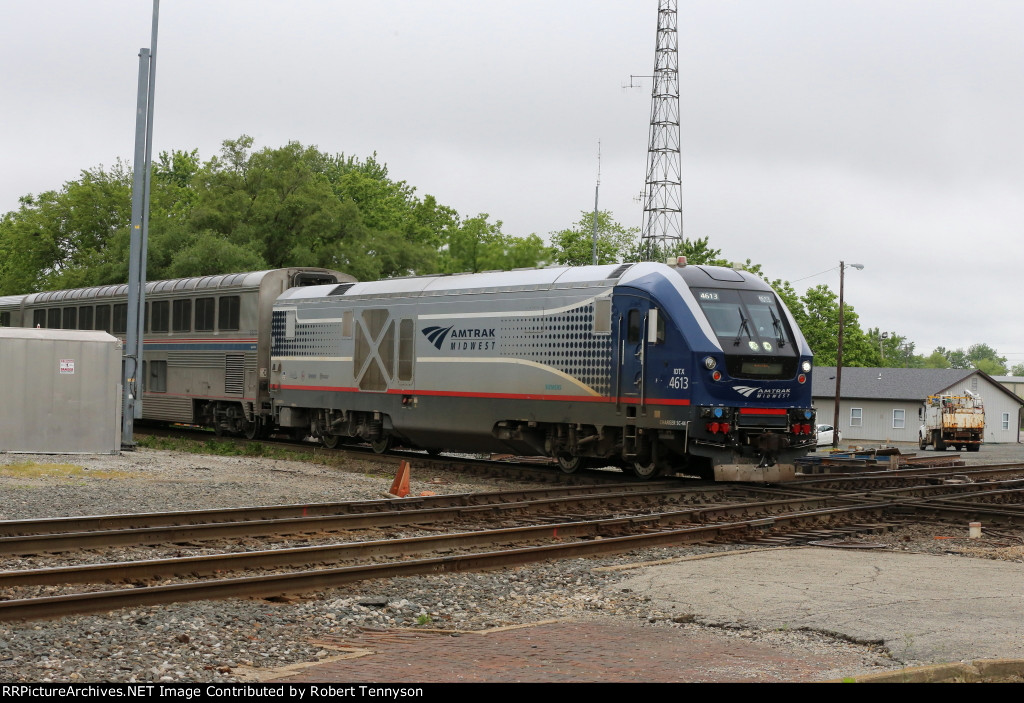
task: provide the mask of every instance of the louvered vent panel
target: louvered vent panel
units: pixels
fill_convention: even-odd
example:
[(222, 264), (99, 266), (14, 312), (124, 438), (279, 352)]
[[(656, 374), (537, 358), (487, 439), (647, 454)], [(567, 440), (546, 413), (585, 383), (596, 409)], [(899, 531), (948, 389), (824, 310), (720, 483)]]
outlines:
[(236, 355), (228, 354), (225, 359), (225, 393), (229, 395), (242, 395), (244, 390), (244, 355)]

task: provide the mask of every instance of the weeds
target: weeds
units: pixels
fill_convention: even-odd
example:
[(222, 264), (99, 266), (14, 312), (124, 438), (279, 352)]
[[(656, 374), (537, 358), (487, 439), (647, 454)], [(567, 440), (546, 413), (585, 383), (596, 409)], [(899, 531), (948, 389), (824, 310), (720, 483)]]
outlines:
[(109, 479), (129, 477), (135, 475), (129, 472), (105, 470), (89, 470), (79, 465), (60, 463), (42, 463), (31, 461), (24, 461), (4, 465), (0, 465), (0, 476), (11, 478), (60, 478), (64, 479), (101, 478)]

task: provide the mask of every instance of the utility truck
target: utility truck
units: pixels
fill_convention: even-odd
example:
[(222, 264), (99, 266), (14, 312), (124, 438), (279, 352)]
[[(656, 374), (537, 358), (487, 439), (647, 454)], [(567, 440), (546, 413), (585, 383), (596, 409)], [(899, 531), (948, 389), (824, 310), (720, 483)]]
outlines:
[(952, 446), (962, 451), (978, 452), (983, 440), (985, 421), (983, 401), (979, 395), (965, 388), (964, 395), (945, 394), (931, 395), (926, 399), (922, 414), (923, 423), (919, 431), (919, 446), (923, 451), (929, 444), (937, 451), (944, 451), (947, 447)]

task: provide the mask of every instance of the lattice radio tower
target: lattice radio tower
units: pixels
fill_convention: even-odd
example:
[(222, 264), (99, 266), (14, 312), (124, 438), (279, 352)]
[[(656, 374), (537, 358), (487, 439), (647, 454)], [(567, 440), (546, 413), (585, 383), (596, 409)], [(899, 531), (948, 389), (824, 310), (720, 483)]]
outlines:
[(647, 260), (662, 256), (682, 240), (682, 208), (677, 17), (677, 0), (659, 0), (655, 63), (653, 82), (646, 183), (643, 195), (644, 210), (641, 246)]

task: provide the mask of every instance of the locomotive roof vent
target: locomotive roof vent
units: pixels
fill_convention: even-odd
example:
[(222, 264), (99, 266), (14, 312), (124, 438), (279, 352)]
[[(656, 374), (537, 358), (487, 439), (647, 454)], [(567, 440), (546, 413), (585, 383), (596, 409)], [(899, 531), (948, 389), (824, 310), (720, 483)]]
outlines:
[(342, 295), (352, 287), (355, 283), (343, 283), (334, 288), (328, 295), (333, 296), (338, 295)]
[(620, 277), (620, 276), (634, 264), (626, 263), (621, 265), (612, 271), (607, 277), (607, 279), (616, 279)]

